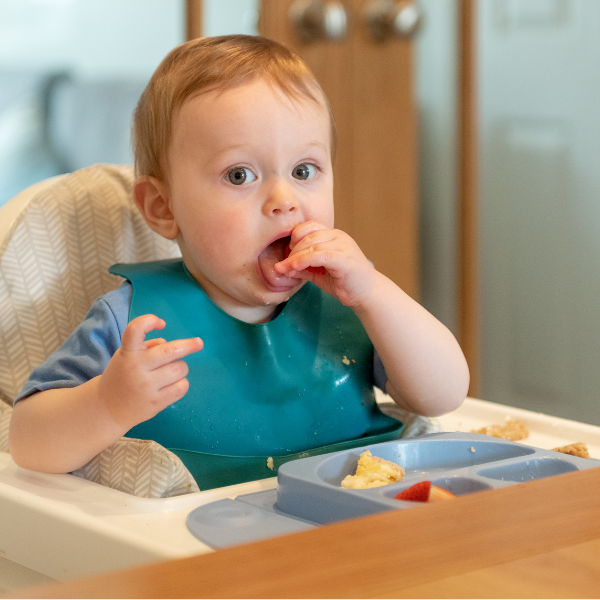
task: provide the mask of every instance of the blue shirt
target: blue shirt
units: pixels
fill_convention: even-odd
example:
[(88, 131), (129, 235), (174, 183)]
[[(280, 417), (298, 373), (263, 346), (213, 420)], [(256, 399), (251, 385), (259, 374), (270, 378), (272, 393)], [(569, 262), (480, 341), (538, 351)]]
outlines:
[[(100, 297), (96, 300), (82, 323), (76, 328), (59, 349), (49, 356), (46, 361), (34, 369), (29, 378), (15, 399), (14, 403), (32, 394), (50, 389), (76, 387), (103, 373), (111, 357), (121, 347), (121, 337), (127, 324), (132, 294), (132, 286), (127, 280), (119, 288)], [(381, 360), (375, 350), (373, 369), (375, 385), (384, 391), (387, 378)]]

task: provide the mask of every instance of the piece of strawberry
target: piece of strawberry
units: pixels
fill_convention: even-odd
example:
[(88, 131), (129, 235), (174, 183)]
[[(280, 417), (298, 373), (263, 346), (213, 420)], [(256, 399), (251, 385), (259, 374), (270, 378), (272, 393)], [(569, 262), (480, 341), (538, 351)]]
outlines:
[(432, 485), (431, 481), (422, 481), (404, 490), (395, 496), (395, 499), (408, 501), (429, 502), (436, 502), (455, 498), (455, 495), (445, 489)]
[(402, 500), (422, 502), (427, 502), (429, 499), (430, 490), (432, 486), (431, 481), (422, 481), (404, 490), (395, 496), (395, 499)]
[(429, 502), (435, 502), (447, 500), (456, 498), (456, 496), (450, 492), (442, 488), (432, 485), (430, 491), (429, 498)]
[[(323, 266), (318, 267), (314, 267), (310, 266), (306, 268), (310, 272), (314, 274), (319, 274), (324, 275), (326, 274), (326, 270)], [(291, 252), (291, 248), (290, 248), (289, 244), (288, 244), (285, 249), (284, 254), (284, 259), (288, 258)]]

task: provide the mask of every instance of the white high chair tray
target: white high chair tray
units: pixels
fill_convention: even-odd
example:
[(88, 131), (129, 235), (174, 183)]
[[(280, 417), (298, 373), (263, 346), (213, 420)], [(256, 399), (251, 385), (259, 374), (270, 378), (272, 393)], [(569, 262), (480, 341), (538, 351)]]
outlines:
[[(274, 488), (277, 480), (273, 478), (167, 499), (146, 499), (134, 497), (69, 475), (47, 475), (17, 468), (8, 454), (0, 453), (0, 530), (3, 534), (0, 549), (0, 590), (10, 588), (2, 579), (7, 566), (24, 567), (23, 573), (31, 573), (30, 581), (23, 575), (19, 580), (20, 585), (38, 583), (43, 576), (63, 581), (92, 574), (131, 567), (140, 564), (201, 554), (212, 550), (193, 536), (186, 527), (186, 516), (198, 506), (217, 500)], [(575, 422), (498, 404), (468, 398), (460, 409), (439, 419), (445, 431), (467, 431), (489, 425), (502, 423), (506, 418), (515, 418), (524, 422), (531, 432), (530, 437), (520, 442), (540, 448), (548, 449), (574, 442), (587, 442), (591, 457), (600, 459), (600, 427)], [(386, 401), (386, 397), (379, 393), (378, 401)]]
[(586, 442), (591, 458), (600, 459), (600, 427), (499, 404), (477, 399), (468, 398), (459, 410), (439, 418), (445, 431), (455, 431), (466, 432), (486, 426), (496, 424), (502, 424), (508, 419), (518, 419), (526, 425), (530, 432), (529, 437), (519, 441), (519, 443), (543, 449), (549, 449), (577, 442)]

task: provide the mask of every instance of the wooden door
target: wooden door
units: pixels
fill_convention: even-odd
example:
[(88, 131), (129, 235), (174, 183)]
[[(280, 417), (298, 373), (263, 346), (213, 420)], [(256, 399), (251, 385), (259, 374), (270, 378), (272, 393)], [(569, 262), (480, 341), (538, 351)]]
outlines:
[(413, 89), (413, 49), (410, 39), (373, 40), (366, 26), (362, 14), (369, 0), (346, 0), (344, 4), (349, 19), (348, 32), (344, 39), (336, 42), (326, 41), (303, 42), (288, 16), (293, 0), (261, 0), (259, 27), (261, 35), (280, 41), (298, 54), (308, 63), (330, 100), (338, 128), (338, 152), (334, 167), (336, 226), (352, 235), (376, 268), (393, 280), (414, 298), (418, 298), (418, 238), (416, 112)]

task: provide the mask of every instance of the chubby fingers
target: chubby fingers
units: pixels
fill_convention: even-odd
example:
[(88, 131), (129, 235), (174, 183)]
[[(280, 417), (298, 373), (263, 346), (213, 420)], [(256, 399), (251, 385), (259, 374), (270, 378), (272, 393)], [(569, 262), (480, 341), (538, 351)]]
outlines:
[(317, 221), (307, 221), (296, 226), (292, 232), (290, 242), (290, 247), (293, 251), (297, 244), (307, 236), (317, 231), (328, 231), (333, 232), (334, 230)]
[(151, 331), (163, 329), (166, 324), (164, 320), (154, 315), (148, 314), (133, 319), (127, 326), (122, 336), (121, 350), (125, 352), (136, 352), (145, 351), (144, 360), (148, 370), (153, 370), (174, 361), (182, 358), (203, 348), (203, 341), (199, 338), (189, 338), (167, 342), (163, 337), (145, 341), (145, 335)]
[[(319, 223), (312, 221), (300, 225), (294, 230), (290, 244), (292, 249), (288, 257), (274, 266), (277, 271), (290, 277), (302, 277), (300, 271), (307, 271), (314, 275), (325, 275), (332, 256), (331, 252), (335, 250), (338, 245), (336, 241), (340, 233), (338, 230), (330, 229)], [(295, 236), (297, 241), (293, 243)]]
[(154, 370), (179, 360), (188, 355), (200, 351), (203, 347), (203, 341), (197, 337), (191, 338), (175, 340), (156, 345), (147, 350), (146, 363), (147, 370)]
[(156, 345), (147, 351), (146, 365), (155, 387), (159, 391), (160, 397), (165, 404), (170, 404), (182, 398), (187, 392), (189, 388), (189, 382), (187, 378), (189, 367), (182, 357), (202, 349), (203, 343), (200, 338), (187, 338)]
[(146, 340), (145, 343), (146, 348), (151, 348), (158, 345), (166, 343), (166, 339), (162, 338), (153, 338), (155, 339)]
[(126, 352), (134, 352), (146, 349), (145, 337), (150, 331), (163, 329), (166, 325), (165, 321), (156, 316), (151, 314), (147, 314), (138, 317), (129, 322), (123, 333), (121, 341), (121, 349)]

